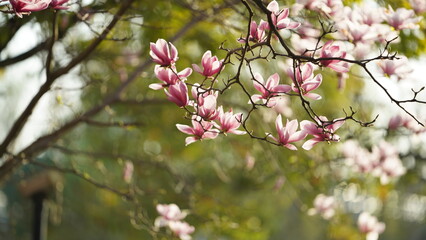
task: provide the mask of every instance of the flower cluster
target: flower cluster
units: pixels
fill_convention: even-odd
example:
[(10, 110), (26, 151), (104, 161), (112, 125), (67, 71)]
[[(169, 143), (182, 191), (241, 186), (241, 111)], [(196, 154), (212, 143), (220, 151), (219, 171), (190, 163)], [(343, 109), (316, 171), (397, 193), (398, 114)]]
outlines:
[(154, 225), (157, 228), (163, 227), (167, 227), (177, 236), (182, 240), (190, 240), (191, 238), (190, 234), (192, 234), (195, 230), (195, 228), (186, 222), (182, 221), (187, 215), (187, 211), (181, 211), (179, 207), (175, 204), (159, 204), (156, 206), (157, 212), (161, 215), (156, 218)]
[[(186, 68), (178, 73), (176, 66), (178, 58), (178, 51), (172, 43), (169, 43), (163, 39), (159, 39), (156, 43), (150, 43), (150, 54), (153, 60), (157, 64), (154, 71), (156, 76), (163, 83), (154, 83), (149, 85), (150, 88), (156, 90), (164, 89), (166, 95), (168, 100), (183, 108), (191, 114), (192, 126), (180, 124), (176, 124), (177, 129), (191, 136), (186, 138), (185, 143), (187, 145), (199, 140), (216, 138), (220, 133), (241, 135), (246, 133), (244, 131), (238, 130), (243, 120), (242, 112), (234, 114), (232, 108), (225, 112), (223, 106), (217, 106), (218, 91), (209, 90), (197, 83), (192, 84), (191, 94), (192, 100), (190, 99), (186, 80), (193, 72), (191, 68)], [(220, 72), (223, 67), (223, 61), (212, 55), (211, 51), (206, 51), (202, 57), (201, 62), (201, 67), (196, 64), (192, 64), (193, 70), (204, 76), (207, 79), (211, 79), (214, 83), (214, 76)], [(192, 111), (188, 110), (191, 108), (195, 109)]]
[(357, 223), (359, 229), (362, 233), (366, 234), (366, 239), (369, 240), (377, 240), (379, 236), (385, 229), (385, 224), (381, 222), (379, 222), (377, 218), (369, 213), (367, 212), (363, 212), (359, 215)]
[(323, 194), (318, 194), (314, 200), (314, 208), (309, 209), (308, 212), (309, 215), (314, 215), (318, 214), (322, 216), (323, 218), (327, 220), (331, 218), (335, 215), (336, 210), (336, 206), (337, 206), (335, 198), (332, 196), (327, 196)]
[(31, 12), (35, 12), (44, 10), (48, 8), (51, 8), (57, 10), (61, 10), (68, 9), (68, 7), (63, 5), (70, 1), (68, 0), (9, 0), (9, 2), (11, 6), (13, 11), (18, 17), (22, 18), (24, 16), (22, 15), (27, 15), (31, 13)]
[(343, 148), (343, 155), (345, 156), (347, 164), (352, 167), (353, 166), (358, 172), (365, 173), (369, 173), (376, 177), (380, 178), (380, 182), (383, 184), (389, 183), (391, 179), (401, 176), (405, 174), (406, 170), (401, 161), (399, 157), (398, 152), (394, 146), (387, 142), (383, 141), (376, 145), (372, 148), (371, 152), (366, 149), (361, 147), (357, 142), (353, 141), (345, 141)]

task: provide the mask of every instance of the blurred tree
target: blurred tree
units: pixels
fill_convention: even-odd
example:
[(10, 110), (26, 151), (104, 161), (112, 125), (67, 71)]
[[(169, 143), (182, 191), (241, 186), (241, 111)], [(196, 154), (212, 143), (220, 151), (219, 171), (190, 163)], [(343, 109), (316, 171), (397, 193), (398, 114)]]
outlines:
[[(416, 122), (423, 123), (422, 111), (406, 107), (406, 101), (423, 106), (422, 93), (416, 86), (408, 97), (393, 92), (391, 82), (400, 87), (402, 81), (380, 77), (379, 70), (371, 72), (372, 77), (366, 76), (372, 66), (363, 61), (355, 62), (361, 52), (371, 53), (375, 63), (389, 59), (398, 62), (392, 52), (397, 51), (411, 58), (420, 58), (424, 53), (425, 20), (412, 23), (420, 26), (418, 30), (390, 28), (391, 20), (382, 18), (373, 43), (358, 44), (355, 35), (363, 26), (345, 26), (349, 20), (335, 21), (340, 11), (355, 22), (358, 10), (364, 17), (371, 13), (357, 5), (361, 1), (344, 1), (346, 8), (337, 1), (296, 1), (280, 1), (280, 6), (290, 7), (290, 18), (284, 17), (285, 24), (302, 22), (302, 27), (291, 29), (288, 24), (279, 34), (268, 13), (270, 1), (219, 0), (211, 1), (180, 0), (176, 1), (96, 1), (63, 1), (68, 10), (51, 10), (58, 1), (36, 1), (44, 10), (17, 17), (12, 3), (21, 1), (0, 1), (4, 13), (0, 17), (0, 61), (3, 108), (0, 176), (3, 186), (0, 196), (0, 237), (7, 239), (29, 239), (31, 203), (18, 192), (18, 187), (40, 172), (51, 171), (64, 175), (49, 193), (49, 227), (47, 239), (178, 239), (172, 228), (156, 228), (155, 219), (161, 214), (156, 208), (157, 204), (174, 203), (189, 213), (184, 220), (195, 227), (194, 239), (363, 239), (367, 235), (357, 228), (357, 219), (361, 212), (371, 212), (387, 225), (380, 239), (423, 239), (426, 209), (424, 133)], [(211, 80), (194, 71), (187, 81), (188, 88), (199, 82), (206, 91), (212, 86), (221, 93), (217, 104), (242, 114), (244, 120), (239, 128), (248, 132), (243, 137), (231, 134), (185, 146), (185, 135), (175, 128), (176, 123), (190, 125), (191, 111), (178, 109), (162, 92), (147, 88), (150, 83), (157, 83), (149, 44), (165, 38), (180, 51), (176, 67), (180, 71), (194, 63), (199, 65), (205, 51), (210, 50), (226, 67)], [(311, 150), (290, 151), (268, 136), (278, 136), (274, 123), (279, 113), (286, 119), (313, 120), (322, 114), (332, 120), (317, 123), (323, 130), (343, 117), (347, 121), (338, 132), (342, 143), (319, 143)], [(266, 91), (265, 103), (249, 101), (251, 95), (268, 86), (252, 88), (256, 71), (266, 80), (277, 72), (281, 82), (290, 84), (306, 61), (316, 64), (315, 75), (322, 74), (322, 85), (313, 91), (324, 98), (319, 101), (310, 100), (299, 85), (288, 94), (280, 94), (280, 102), (272, 109), (268, 102), (278, 98), (275, 89)], [(318, 54), (324, 51), (326, 41), (332, 39), (346, 42), (345, 49), (355, 48), (351, 56), (343, 56), (352, 66), (348, 75), (328, 66), (327, 59), (318, 60)], [(364, 169), (363, 160), (384, 158), (394, 152), (403, 162), (406, 175), (388, 180)], [(419, 16), (425, 13), (422, 1), (382, 1), (377, 4), (366, 2), (385, 15), (399, 8), (414, 8)], [(377, 98), (390, 99), (405, 113), (400, 117), (395, 116), (388, 125), (389, 115), (375, 119), (376, 114), (386, 115)], [(321, 193), (334, 197), (335, 215), (327, 220), (322, 219), (327, 208), (313, 200)], [(261, 18), (270, 24), (263, 37), (260, 28), (250, 36), (249, 28), (252, 21), (260, 23)], [(389, 33), (399, 33), (399, 41), (378, 41), (385, 25)], [(314, 45), (309, 45), (303, 34), (314, 38)], [(374, 89), (373, 100), (369, 99), (366, 89)], [(288, 69), (293, 70), (293, 76), (285, 74)], [(402, 21), (416, 17), (405, 15)], [(391, 164), (389, 171), (400, 166)], [(372, 33), (359, 33), (366, 38)]]

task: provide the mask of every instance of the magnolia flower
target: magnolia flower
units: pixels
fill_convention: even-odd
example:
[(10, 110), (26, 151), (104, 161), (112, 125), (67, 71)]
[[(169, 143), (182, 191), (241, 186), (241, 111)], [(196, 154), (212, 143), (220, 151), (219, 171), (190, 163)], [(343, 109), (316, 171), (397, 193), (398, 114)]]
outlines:
[(377, 240), (380, 233), (381, 234), (385, 229), (385, 224), (381, 222), (379, 222), (375, 216), (373, 216), (366, 212), (364, 212), (359, 215), (357, 223), (359, 229), (362, 233), (366, 234), (367, 240)]
[(418, 22), (421, 20), (421, 17), (415, 17), (415, 14), (413, 10), (409, 10), (404, 8), (398, 8), (395, 12), (391, 6), (389, 6), (389, 8), (385, 10), (384, 15), (385, 13), (385, 19), (389, 25), (393, 26), (396, 30), (407, 29), (415, 29), (419, 28)]
[(13, 10), (18, 17), (22, 18), (23, 13), (24, 14), (30, 14), (31, 12), (40, 11), (48, 8), (50, 3), (51, 3), (51, 0), (9, 0), (9, 1), (12, 6)]
[[(250, 25), (250, 30), (249, 41), (258, 42), (264, 42), (266, 39), (266, 30), (269, 29), (269, 25), (267, 21), (261, 20), (258, 26), (255, 21), (252, 21)], [(240, 42), (245, 44), (246, 40), (245, 38), (241, 38), (237, 40)]]
[(123, 172), (123, 179), (126, 183), (130, 183), (133, 175), (134, 167), (133, 163), (130, 161), (126, 161), (124, 165)]
[(426, 129), (424, 128), (420, 125), (413, 119), (411, 117), (405, 116), (397, 115), (390, 118), (392, 119), (389, 120), (388, 127), (389, 130), (395, 130), (400, 127), (403, 127), (417, 134), (426, 131)]
[[(322, 76), (323, 75), (319, 74), (314, 77), (313, 71), (314, 69), (314, 64), (308, 63), (298, 67), (295, 73), (293, 68), (288, 68), (287, 73), (293, 81), (293, 83), (291, 87), (293, 91), (299, 93), (299, 86), (302, 91), (302, 95), (312, 99), (317, 100), (321, 99), (320, 95), (313, 93), (309, 92), (316, 89), (321, 85), (322, 81)], [(295, 76), (297, 80), (297, 84), (296, 85)]]
[(377, 38), (377, 34), (372, 27), (366, 24), (359, 23), (350, 21), (345, 21), (346, 29), (345, 35), (347, 36), (349, 40), (355, 43), (360, 43), (358, 42), (364, 43), (371, 42), (371, 41), (376, 39)]
[(293, 145), (289, 143), (292, 143), (304, 139), (307, 135), (308, 134), (304, 131), (296, 131), (298, 127), (298, 122), (295, 118), (295, 120), (287, 121), (285, 128), (282, 123), (282, 119), (281, 115), (278, 115), (276, 119), (276, 124), (275, 122), (277, 132), (278, 134), (278, 138), (276, 138), (268, 133), (268, 136), (281, 145), (291, 150), (297, 150), (297, 148)]
[(288, 85), (279, 85), (280, 78), (278, 74), (276, 73), (272, 75), (267, 79), (266, 84), (263, 78), (259, 73), (255, 73), (254, 75), (253, 84), (256, 89), (260, 92), (261, 92), (261, 95), (257, 94), (251, 96), (252, 101), (255, 102), (259, 100), (263, 100), (264, 104), (271, 97), (276, 96), (280, 93), (286, 93), (290, 91), (291, 87)]
[(281, 10), (279, 8), (279, 4), (274, 0), (268, 4), (267, 9), (272, 12), (271, 15), (272, 21), (277, 30), (286, 29), (294, 29), (299, 27), (300, 23), (295, 22), (291, 22), (291, 21), (288, 17), (289, 13), (289, 9), (285, 8)]
[(425, 12), (426, 12), (426, 1), (422, 0), (409, 0), (409, 2), (411, 6), (415, 12), (417, 14), (421, 14)]
[[(330, 40), (323, 46), (321, 51), (320, 58), (345, 58), (346, 54), (346, 52), (342, 50), (338, 44), (334, 44), (333, 41)], [(322, 66), (329, 67), (338, 72), (348, 72), (349, 70), (349, 64), (346, 62), (342, 61), (338, 59), (329, 59), (325, 60), (321, 60), (320, 62)]]
[(329, 142), (330, 141), (340, 141), (340, 137), (333, 133), (343, 125), (345, 121), (340, 119), (337, 119), (330, 122), (326, 117), (320, 116), (317, 120), (317, 124), (307, 120), (302, 121), (300, 124), (302, 130), (308, 134), (313, 136), (314, 138), (307, 140), (302, 146), (305, 150), (309, 150), (315, 145), (320, 142), (325, 141)]
[(161, 227), (168, 226), (170, 223), (182, 220), (183, 219), (187, 216), (187, 212), (185, 211), (181, 211), (179, 207), (175, 204), (171, 203), (173, 204), (158, 204), (156, 207), (157, 211), (160, 215), (160, 216), (156, 218), (155, 223), (154, 222), (155, 227)]
[(219, 114), (218, 118), (219, 122), (219, 126), (215, 126), (220, 130), (224, 133), (224, 134), (229, 133), (240, 135), (242, 135), (246, 133), (245, 131), (241, 131), (236, 129), (240, 127), (242, 120), (242, 113), (233, 114), (233, 110), (231, 109), (227, 112), (223, 112), (223, 108), (221, 105), (218, 109)]
[(401, 176), (405, 174), (406, 170), (401, 161), (397, 150), (394, 146), (387, 142), (382, 141), (377, 145), (373, 146), (371, 156), (373, 160), (378, 161), (378, 163), (372, 174), (380, 178), (381, 184), (388, 184), (391, 178), (397, 177)]
[(174, 66), (170, 68), (168, 67), (161, 67), (160, 65), (156, 65), (154, 71), (156, 76), (159, 80), (165, 82), (162, 84), (155, 83), (149, 85), (149, 88), (156, 90), (162, 89), (171, 85), (175, 85), (178, 81), (185, 81), (188, 76), (192, 74), (192, 70), (191, 68), (187, 68), (181, 71), (182, 72), (177, 72), (176, 68)]
[(182, 107), (187, 106), (189, 102), (188, 91), (186, 84), (183, 82), (180, 81), (173, 85), (169, 85), (168, 92), (165, 88), (165, 92), (168, 98), (168, 100), (173, 102), (180, 107)]
[(413, 70), (413, 69), (409, 67), (408, 59), (404, 56), (403, 56), (399, 58), (401, 59), (386, 60), (382, 60), (379, 62), (377, 64), (382, 73), (386, 76), (392, 76), (392, 75), (396, 76), (398, 80), (400, 80), (407, 77)]
[(205, 96), (201, 95), (198, 97), (198, 101), (202, 99), (202, 101), (199, 101), (197, 105), (196, 106), (197, 111), (197, 115), (201, 117), (205, 120), (214, 120), (218, 117), (219, 113), (216, 109), (217, 101), (217, 95), (208, 95), (204, 97)]
[(191, 238), (190, 234), (191, 234), (195, 231), (195, 227), (192, 226), (185, 222), (178, 221), (174, 221), (169, 223), (169, 227), (172, 232), (182, 240), (190, 240)]
[(49, 6), (50, 7), (54, 9), (60, 10), (64, 10), (68, 9), (68, 6), (64, 6), (62, 5), (66, 3), (70, 0), (52, 0)]
[(218, 73), (222, 65), (223, 61), (224, 60), (220, 60), (220, 62), (216, 56), (211, 57), (211, 51), (206, 51), (203, 56), (202, 59), (202, 64), (203, 70), (197, 65), (196, 64), (192, 64), (193, 69), (197, 72), (207, 77), (210, 77)]
[(185, 140), (185, 144), (186, 146), (196, 141), (206, 139), (213, 139), (217, 137), (219, 133), (219, 130), (215, 129), (211, 129), (213, 128), (213, 123), (202, 120), (201, 121), (193, 120), (192, 121), (192, 127), (185, 125), (180, 124), (176, 124), (177, 129), (182, 132), (194, 136), (188, 137)]
[(175, 46), (171, 43), (167, 43), (166, 40), (162, 39), (158, 39), (156, 43), (150, 43), (150, 55), (155, 63), (157, 63), (161, 65), (162, 66), (169, 66), (175, 63), (178, 59), (178, 52)]
[(342, 147), (342, 151), (345, 158), (346, 164), (352, 167), (353, 165), (358, 172), (365, 173), (369, 173), (373, 171), (379, 164), (379, 160), (377, 158), (373, 158), (371, 157), (371, 153), (366, 149), (360, 146), (357, 141), (352, 140), (348, 140), (350, 141), (345, 141)]
[(327, 220), (333, 217), (335, 213), (336, 203), (335, 205), (335, 200), (333, 196), (327, 196), (323, 194), (318, 194), (314, 200), (314, 208), (308, 210), (308, 214), (311, 215), (319, 214), (320, 215), (325, 219)]

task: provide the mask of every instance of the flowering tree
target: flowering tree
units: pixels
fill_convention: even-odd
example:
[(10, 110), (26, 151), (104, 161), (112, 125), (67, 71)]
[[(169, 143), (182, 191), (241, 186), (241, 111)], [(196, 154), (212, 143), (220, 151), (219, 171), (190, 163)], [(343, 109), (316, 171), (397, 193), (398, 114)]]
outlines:
[[(416, 192), (403, 192), (398, 186), (415, 186), (408, 178), (420, 179), (425, 176), (414, 169), (421, 169), (424, 152), (421, 141), (425, 123), (420, 110), (425, 104), (423, 86), (412, 86), (411, 91), (402, 95), (389, 89), (389, 84), (402, 85), (412, 74), (408, 58), (423, 54), (424, 24), (421, 16), (425, 11), (425, 3), (417, 1), (391, 6), (368, 3), (360, 4), (338, 1), (297, 1), (285, 4), (275, 1), (219, 1), (210, 3), (185, 1), (152, 3), (154, 7), (134, 1), (94, 3), (62, 1), (1, 1), (5, 28), (10, 29), (2, 46), (9, 46), (18, 31), (7, 27), (15, 24), (19, 30), (30, 18), (50, 31), (43, 41), (31, 49), (0, 61), (2, 67), (13, 65), (39, 53), (43, 62), (40, 88), (20, 112), (7, 124), (0, 150), (1, 157), (0, 179), (14, 175), (28, 163), (35, 168), (48, 169), (70, 175), (124, 199), (123, 208), (129, 208), (132, 226), (153, 238), (172, 237), (189, 240), (192, 236), (239, 239), (267, 239), (280, 236), (291, 225), (276, 226), (272, 223), (285, 218), (292, 208), (298, 209), (297, 218), (317, 219), (311, 215), (318, 215), (328, 221), (329, 231), (324, 232), (325, 227), (314, 227), (312, 233), (293, 231), (289, 235), (305, 239), (315, 239), (314, 234), (321, 234), (331, 239), (378, 239), (380, 234), (386, 234), (384, 218), (393, 223), (398, 218), (388, 212), (398, 210), (398, 197), (424, 195), (424, 187)], [(49, 95), (54, 101), (53, 106), (67, 110), (66, 115), (56, 118), (60, 123), (39, 131), (24, 144), (19, 144), (36, 106)], [(361, 83), (374, 89), (375, 94), (390, 101), (389, 106), (400, 111), (400, 115), (379, 117), (380, 110), (366, 100), (370, 92), (361, 90)], [(77, 77), (77, 88), (66, 87), (74, 73)], [(81, 96), (64, 98), (65, 94), (77, 89)], [(401, 151), (401, 141), (410, 141), (405, 150)], [(168, 28), (175, 29), (176, 25), (182, 26), (173, 35)], [(406, 43), (417, 50), (405, 50)], [(417, 221), (424, 221), (425, 209)], [(81, 37), (90, 32), (90, 40)], [(80, 38), (74, 36), (80, 31), (84, 33)], [(254, 189), (261, 189), (255, 195), (250, 191)], [(227, 210), (228, 205), (235, 206), (235, 210)], [(106, 25), (97, 26), (99, 19)], [(190, 210), (181, 211), (178, 205)]]

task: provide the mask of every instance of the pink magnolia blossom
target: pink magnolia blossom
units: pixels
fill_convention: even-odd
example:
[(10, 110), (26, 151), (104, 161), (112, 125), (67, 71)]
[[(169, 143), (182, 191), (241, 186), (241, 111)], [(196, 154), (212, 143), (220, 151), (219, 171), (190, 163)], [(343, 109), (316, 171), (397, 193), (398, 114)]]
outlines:
[(158, 39), (156, 43), (150, 43), (150, 55), (155, 63), (157, 63), (161, 65), (162, 66), (169, 66), (175, 63), (178, 59), (178, 52), (175, 46), (171, 43), (167, 43), (167, 41), (163, 39)]
[(296, 4), (302, 6), (300, 7), (305, 8), (310, 10), (322, 12), (331, 16), (335, 15), (337, 11), (341, 10), (343, 8), (343, 4), (341, 0), (298, 0), (296, 1), (297, 3)]
[(225, 134), (230, 133), (240, 135), (242, 135), (246, 133), (245, 131), (237, 130), (240, 126), (242, 122), (242, 115), (244, 114), (240, 113), (234, 114), (232, 109), (231, 108), (228, 112), (224, 112), (222, 107), (221, 105), (218, 109), (219, 115), (218, 119), (219, 121), (219, 126), (216, 127), (223, 132)]
[(381, 184), (388, 184), (392, 178), (401, 176), (405, 174), (406, 170), (401, 161), (397, 149), (393, 145), (385, 141), (381, 141), (378, 145), (373, 146), (371, 156), (372, 159), (379, 162), (378, 164), (372, 173), (376, 176), (380, 178)]
[(68, 9), (68, 6), (62, 6), (65, 4), (70, 0), (52, 0), (49, 6), (50, 7), (57, 10), (64, 10)]
[(255, 102), (262, 99), (265, 104), (269, 98), (275, 96), (276, 96), (281, 93), (286, 93), (290, 91), (291, 87), (288, 85), (279, 85), (280, 78), (278, 74), (276, 73), (272, 75), (267, 79), (266, 84), (263, 78), (259, 73), (255, 73), (254, 76), (253, 83), (255, 88), (260, 92), (261, 92), (261, 95), (257, 94), (251, 96), (252, 101)]
[(193, 105), (197, 112), (197, 115), (201, 117), (205, 120), (214, 120), (218, 118), (219, 113), (216, 108), (217, 104), (217, 102), (218, 92), (212, 91), (207, 91), (203, 89), (198, 85), (200, 84), (194, 84), (191, 91), (193, 98), (196, 99)]
[(51, 3), (51, 0), (9, 0), (9, 1), (12, 6), (13, 10), (18, 17), (22, 18), (23, 13), (24, 14), (30, 14), (31, 12), (40, 11), (48, 8), (50, 3)]
[(295, 120), (288, 121), (288, 119), (285, 127), (282, 123), (282, 119), (281, 115), (278, 115), (276, 119), (276, 130), (278, 134), (278, 139), (273, 136), (269, 134), (268, 136), (281, 145), (291, 150), (297, 150), (297, 148), (293, 145), (289, 143), (292, 143), (304, 139), (307, 135), (308, 134), (304, 131), (297, 131), (298, 126), (298, 122), (295, 118)]
[(389, 25), (393, 26), (396, 30), (409, 29), (415, 29), (420, 28), (418, 24), (421, 19), (421, 17), (415, 17), (415, 13), (413, 10), (409, 10), (404, 8), (398, 8), (395, 12), (391, 6), (390, 5), (389, 8), (385, 10), (384, 15), (385, 13), (385, 19)]
[(403, 127), (411, 131), (416, 134), (418, 134), (426, 131), (426, 129), (420, 125), (413, 119), (412, 118), (407, 116), (395, 115), (389, 120), (388, 127), (389, 130), (395, 130), (401, 127)]
[(357, 171), (361, 173), (370, 173), (374, 171), (378, 167), (380, 163), (378, 158), (372, 158), (370, 152), (366, 149), (360, 146), (358, 142), (354, 140), (350, 140), (344, 142), (342, 151), (347, 165), (354, 168)]
[(169, 227), (172, 232), (182, 240), (188, 240), (192, 239), (190, 235), (191, 234), (195, 231), (195, 227), (192, 226), (185, 222), (178, 221), (174, 221), (169, 223)]
[(173, 204), (158, 204), (156, 207), (157, 211), (160, 215), (160, 216), (156, 218), (155, 223), (154, 222), (155, 227), (161, 227), (168, 226), (170, 223), (182, 220), (183, 219), (187, 216), (187, 212), (185, 211), (181, 211), (179, 207), (175, 204), (171, 203)]
[[(321, 85), (322, 81), (322, 76), (323, 75), (319, 74), (314, 77), (314, 64), (308, 63), (298, 67), (295, 73), (293, 68), (288, 68), (287, 73), (293, 81), (293, 83), (291, 87), (293, 91), (299, 93), (298, 85), (302, 91), (302, 95), (312, 99), (317, 100), (321, 99), (320, 95), (310, 92), (316, 89)], [(295, 76), (297, 80), (297, 86), (295, 80)]]
[(379, 236), (385, 229), (385, 224), (381, 222), (378, 221), (376, 217), (366, 212), (364, 212), (359, 215), (357, 223), (358, 225), (359, 230), (363, 233), (367, 235), (367, 240), (377, 240)]
[(196, 106), (197, 111), (197, 115), (201, 117), (205, 120), (214, 120), (218, 118), (219, 113), (216, 109), (217, 103), (217, 96), (215, 95), (208, 95), (204, 98), (201, 94), (198, 98), (199, 100), (202, 99)]
[[(310, 150), (313, 146), (320, 142), (325, 141), (329, 142), (332, 141), (340, 141), (340, 137), (333, 133), (343, 125), (345, 121), (338, 119), (329, 122), (327, 118), (323, 116), (320, 116), (316, 123), (306, 120), (302, 121), (300, 124), (302, 129), (308, 134), (314, 137), (305, 142), (301, 147), (306, 150)], [(322, 127), (318, 126), (317, 124), (324, 126)]]
[(123, 179), (126, 183), (130, 183), (132, 179), (134, 168), (134, 166), (132, 162), (130, 161), (126, 161), (124, 165), (123, 172)]
[(182, 132), (194, 136), (188, 137), (185, 140), (185, 144), (186, 146), (196, 141), (206, 139), (213, 139), (217, 137), (219, 133), (219, 130), (215, 129), (213, 129), (213, 123), (202, 120), (201, 121), (193, 120), (192, 121), (192, 127), (185, 125), (180, 124), (176, 124), (177, 129)]
[[(345, 58), (346, 54), (346, 52), (340, 49), (342, 48), (337, 44), (335, 44), (330, 40), (323, 46), (321, 51), (320, 58)], [(341, 60), (335, 59), (330, 59), (326, 60), (321, 60), (320, 62), (322, 66), (329, 67), (337, 72), (348, 72), (349, 70), (349, 65), (348, 63)]]
[(148, 85), (150, 89), (157, 90), (162, 89), (171, 85), (175, 85), (178, 81), (185, 81), (188, 76), (192, 74), (192, 70), (191, 68), (187, 68), (181, 71), (182, 72), (177, 72), (175, 67), (161, 67), (160, 65), (156, 65), (154, 71), (156, 76), (160, 81), (165, 82), (162, 84), (156, 83)]
[(197, 65), (196, 64), (192, 64), (193, 69), (197, 72), (207, 77), (211, 77), (219, 72), (223, 63), (223, 60), (217, 60), (219, 59), (215, 56), (212, 57), (211, 52), (212, 51), (206, 51), (203, 56), (202, 59), (202, 64), (203, 70)]
[(335, 199), (333, 196), (327, 196), (323, 194), (318, 194), (314, 200), (314, 208), (310, 209), (309, 208), (308, 214), (310, 215), (314, 215), (318, 214), (322, 216), (323, 218), (327, 220), (331, 218), (335, 215), (335, 210), (336, 206)]
[[(250, 28), (249, 41), (258, 42), (264, 42), (266, 39), (266, 30), (270, 29), (269, 28), (269, 25), (267, 21), (261, 20), (258, 26), (255, 21), (251, 21)], [(237, 40), (240, 42), (245, 44), (246, 40), (245, 38), (241, 38)]]
[(271, 15), (272, 21), (275, 26), (277, 30), (286, 29), (294, 29), (299, 27), (301, 23), (296, 22), (292, 22), (288, 17), (289, 13), (289, 9), (285, 8), (280, 10), (279, 8), (279, 4), (274, 0), (268, 4), (267, 9), (272, 12)]
[(188, 91), (187, 87), (185, 83), (181, 81), (180, 81), (173, 85), (169, 85), (168, 92), (165, 88), (165, 92), (168, 98), (168, 100), (173, 102), (180, 107), (184, 107), (188, 105), (189, 102)]
[(377, 24), (380, 24), (384, 19), (384, 12), (385, 8), (381, 7), (377, 8), (372, 8), (368, 6), (363, 6), (361, 9), (357, 9), (360, 11), (358, 11), (361, 16), (361, 22), (370, 26)]
[(408, 59), (404, 56), (399, 59), (387, 60), (383, 60), (377, 63), (378, 66), (382, 73), (386, 76), (396, 76), (398, 80), (404, 79), (405, 78), (411, 73), (412, 73), (413, 69), (409, 67)]
[(349, 40), (355, 43), (367, 43), (371, 42), (377, 38), (377, 34), (375, 31), (375, 29), (370, 26), (366, 24), (349, 21), (345, 21), (346, 29), (345, 34), (348, 39)]
[(422, 0), (409, 0), (409, 2), (411, 6), (415, 12), (417, 14), (421, 14), (426, 12), (426, 1)]

